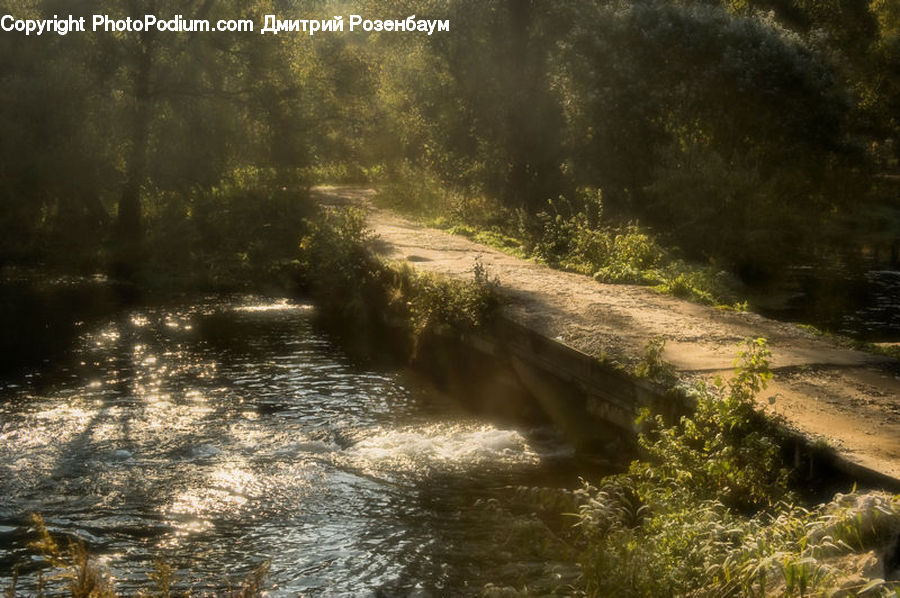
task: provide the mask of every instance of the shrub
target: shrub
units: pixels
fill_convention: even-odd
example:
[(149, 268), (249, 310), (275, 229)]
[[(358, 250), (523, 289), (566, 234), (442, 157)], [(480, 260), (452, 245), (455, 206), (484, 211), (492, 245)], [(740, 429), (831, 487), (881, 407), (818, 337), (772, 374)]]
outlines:
[(307, 221), (308, 232), (300, 242), (300, 277), (325, 317), (342, 326), (375, 333), (389, 329), (405, 331), (408, 342), (406, 351), (410, 357), (415, 355), (419, 342), (429, 334), (440, 332), (460, 334), (486, 324), (499, 305), (498, 280), (490, 276), (479, 259), (474, 263), (471, 280), (457, 280), (426, 273), (418, 273), (406, 264), (390, 264), (375, 258), (371, 250), (372, 234), (366, 229), (364, 212), (354, 209), (336, 211), (322, 211), (317, 219)]
[(303, 232), (303, 220), (312, 213), (312, 205), (304, 191), (291, 191), (281, 186), (274, 174), (263, 171), (236, 171), (212, 189), (196, 189), (184, 193), (156, 192), (148, 201), (146, 249), (148, 253), (148, 275), (156, 286), (176, 285), (222, 288), (239, 288), (251, 284), (270, 283), (285, 265), (296, 257), (297, 241)]
[[(597, 486), (586, 482), (575, 493), (578, 503), (572, 542), (580, 548), (581, 588), (588, 596), (659, 596), (666, 595), (715, 596), (894, 596), (899, 585), (877, 577), (866, 579), (858, 568), (859, 556), (866, 553), (883, 569), (890, 568), (900, 532), (900, 497), (877, 493), (838, 495), (828, 503), (809, 509), (793, 504), (787, 484), (787, 470), (780, 459), (777, 434), (753, 411), (753, 398), (770, 379), (766, 342), (753, 338), (741, 350), (733, 379), (696, 387), (697, 412), (670, 427), (659, 417), (650, 418), (649, 430), (640, 436), (646, 459), (634, 462), (627, 473), (603, 479)], [(656, 342), (648, 353), (662, 348)]]
[[(733, 283), (725, 280), (711, 268), (702, 268), (675, 258), (665, 250), (652, 233), (636, 223), (620, 226), (600, 225), (598, 216), (592, 215), (590, 210), (573, 211), (564, 198), (548, 203), (552, 212), (543, 212), (537, 216), (541, 224), (541, 232), (533, 247), (533, 255), (552, 266), (592, 276), (603, 283), (649, 285), (664, 293), (706, 304), (727, 303)], [(600, 207), (593, 211), (601, 214)]]
[(676, 258), (665, 248), (651, 231), (634, 222), (623, 225), (604, 224), (602, 194), (598, 188), (582, 188), (577, 191), (572, 202), (564, 196), (547, 202), (547, 209), (533, 216), (521, 209), (514, 211), (481, 193), (448, 190), (427, 173), (419, 173), (406, 164), (398, 169), (398, 175), (379, 190), (375, 201), (380, 205), (423, 218), (427, 224), (496, 248), (518, 257), (532, 257), (553, 267), (592, 276), (601, 283), (653, 285), (658, 291), (706, 304), (731, 303), (735, 281), (710, 267), (703, 268)]
[(675, 426), (667, 426), (660, 415), (650, 418), (647, 432), (641, 435), (639, 441), (647, 456), (647, 464), (636, 464), (637, 472), (648, 475), (661, 482), (689, 486), (700, 498), (720, 500), (727, 505), (747, 511), (773, 505), (787, 496), (788, 470), (782, 466), (779, 444), (775, 433), (755, 410), (754, 398), (772, 376), (768, 363), (770, 355), (764, 339), (748, 340), (740, 354), (734, 377), (727, 384), (718, 379), (712, 385), (699, 381), (693, 393), (697, 407), (692, 415), (683, 417)]

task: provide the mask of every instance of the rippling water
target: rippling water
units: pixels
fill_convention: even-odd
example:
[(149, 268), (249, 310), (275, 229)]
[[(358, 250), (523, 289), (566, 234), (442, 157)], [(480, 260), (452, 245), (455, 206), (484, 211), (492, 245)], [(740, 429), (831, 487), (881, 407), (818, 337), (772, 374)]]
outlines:
[(503, 574), (489, 557), (503, 545), (504, 529), (476, 501), (505, 496), (513, 485), (545, 481), (554, 474), (546, 462), (566, 463), (567, 447), (551, 439), (537, 442), (533, 433), (472, 420), (452, 400), (408, 382), (401, 373), (369, 370), (353, 364), (310, 324), (311, 308), (304, 304), (239, 297), (131, 310), (83, 331), (71, 360), (4, 384), (0, 402), (0, 583), (7, 586), (14, 565), (22, 566), (21, 590), (34, 583), (35, 558), (29, 550), (29, 513), (42, 512), (51, 531), (80, 537), (111, 571), (121, 591), (135, 590), (160, 555), (178, 568), (182, 583), (201, 591), (216, 591), (264, 561), (272, 562), (267, 581), (272, 595), (435, 595), (475, 593), (488, 581), (522, 586), (522, 571), (506, 567)]

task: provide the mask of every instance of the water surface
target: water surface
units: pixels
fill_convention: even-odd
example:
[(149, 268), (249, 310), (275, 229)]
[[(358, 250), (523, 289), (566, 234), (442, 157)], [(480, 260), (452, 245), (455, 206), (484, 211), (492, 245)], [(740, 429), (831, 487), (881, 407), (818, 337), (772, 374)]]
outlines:
[(271, 595), (460, 595), (478, 592), (486, 582), (523, 586), (559, 564), (528, 562), (520, 547), (510, 546), (508, 522), (484, 506), (511, 496), (517, 485), (574, 483), (572, 453), (550, 433), (476, 420), (450, 399), (396, 371), (385, 371), (354, 364), (312, 325), (312, 307), (301, 303), (252, 297), (202, 299), (127, 310), (84, 327), (74, 350), (63, 360), (1, 383), (0, 413), (0, 582), (7, 587), (13, 566), (23, 568), (19, 589), (28, 590), (40, 561), (30, 551), (29, 513), (42, 513), (53, 532), (81, 538), (111, 571), (119, 590), (130, 592), (142, 584), (156, 557), (176, 565), (182, 586), (212, 593), (239, 579), (261, 562), (272, 563), (267, 582)]

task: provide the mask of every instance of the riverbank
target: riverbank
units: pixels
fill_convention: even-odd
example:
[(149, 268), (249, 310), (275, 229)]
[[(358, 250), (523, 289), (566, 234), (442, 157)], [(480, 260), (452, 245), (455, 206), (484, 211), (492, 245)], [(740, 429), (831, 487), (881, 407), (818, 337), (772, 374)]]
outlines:
[(666, 342), (661, 358), (672, 365), (678, 377), (710, 379), (731, 373), (737, 344), (750, 336), (769, 339), (774, 377), (766, 391), (757, 397), (760, 409), (781, 421), (787, 429), (814, 445), (830, 448), (847, 474), (883, 479), (887, 483), (900, 484), (900, 367), (896, 360), (846, 348), (833, 339), (821, 337), (793, 324), (769, 320), (752, 313), (728, 311), (694, 304), (636, 286), (602, 284), (584, 276), (554, 270), (441, 231), (426, 228), (390, 212), (371, 206), (371, 189), (322, 187), (313, 191), (317, 200), (327, 204), (357, 205), (367, 210), (369, 226), (377, 237), (377, 253), (385, 259), (405, 262), (417, 270), (470, 280), (476, 256), (492, 276), (499, 278), (506, 301), (502, 316), (563, 347), (610, 365), (628, 368), (639, 363), (651, 338)]
[[(211, 550), (213, 530), (245, 529), (256, 540), (260, 529), (281, 529), (277, 556), (255, 549), (234, 561), (251, 567), (271, 556), (272, 588), (334, 586), (336, 568), (349, 572), (339, 583), (354, 587), (406, 588), (411, 584), (457, 595), (563, 595), (795, 595), (797, 588), (839, 588), (847, 596), (864, 588), (891, 591), (897, 572), (898, 499), (877, 491), (838, 496), (853, 484), (846, 475), (830, 478), (828, 469), (785, 461), (785, 447), (794, 443), (752, 411), (752, 398), (769, 374), (770, 355), (763, 341), (745, 345), (739, 373), (725, 386), (696, 389), (696, 411), (674, 426), (672, 417), (647, 417), (638, 436), (633, 413), (638, 406), (685, 407), (677, 394), (665, 395), (666, 362), (644, 346), (631, 353), (589, 355), (514, 319), (524, 300), (507, 297), (508, 279), (495, 284), (496, 272), (483, 255), (470, 263), (460, 260), (457, 277), (417, 266), (432, 262), (418, 249), (388, 263), (389, 239), (370, 237), (362, 210), (328, 210), (306, 223), (295, 268), (298, 287), (310, 286), (317, 303), (214, 297), (124, 308), (105, 323), (84, 321), (72, 362), (45, 366), (62, 374), (58, 383), (8, 387), (10, 421), (47, 436), (23, 455), (16, 429), (7, 427), (11, 488), (26, 491), (2, 517), (13, 548), (0, 562), (9, 566), (30, 556), (25, 544), (34, 537), (25, 514), (42, 511), (56, 536), (85, 539), (88, 551), (104, 563), (111, 546), (104, 538), (138, 529), (143, 548), (169, 550), (171, 538), (198, 522), (207, 525), (187, 546), (194, 555)], [(298, 569), (300, 555), (283, 544), (321, 543), (324, 531), (293, 516), (280, 520), (297, 495), (308, 510), (311, 498), (301, 492), (272, 495), (263, 482), (281, 468), (319, 492), (334, 470), (335, 494), (353, 493), (357, 474), (394, 495), (411, 479), (411, 490), (449, 531), (425, 524), (421, 542), (413, 542), (417, 563), (423, 562), (421, 546), (437, 546), (439, 571), (403, 566), (399, 577), (371, 579), (340, 560)], [(455, 419), (442, 421), (440, 407), (427, 399), (411, 424), (401, 418), (407, 395), (368, 391), (370, 382), (394, 375), (349, 364), (341, 340), (316, 332), (330, 312), (356, 341), (368, 334), (395, 350), (407, 347), (416, 367), (436, 376)], [(108, 488), (131, 501), (146, 496), (129, 472), (147, 472), (151, 464), (164, 465), (169, 493), (148, 505), (127, 503), (128, 531), (122, 533), (104, 506), (85, 505), (80, 489)], [(335, 364), (325, 365), (326, 380), (319, 383), (310, 371), (316, 347), (345, 360), (348, 373), (363, 372), (360, 381), (334, 378)], [(482, 489), (480, 470), (458, 463), (456, 446), (480, 460), (485, 450), (498, 469), (489, 469)], [(110, 572), (130, 587), (147, 563), (109, 561)], [(515, 455), (525, 455), (525, 466), (553, 474), (507, 478)], [(12, 475), (36, 476), (23, 463), (50, 470), (44, 492)], [(384, 530), (384, 512), (363, 515), (367, 541)], [(200, 566), (206, 579), (233, 556), (229, 553)], [(466, 561), (458, 566), (445, 559), (448, 545), (459, 546)], [(496, 543), (475, 555), (470, 532)], [(578, 447), (581, 431), (602, 439), (603, 445)], [(624, 436), (641, 447), (641, 456), (623, 469), (622, 463), (634, 457)], [(221, 487), (221, 472), (239, 468), (233, 484)], [(313, 479), (295, 476), (295, 466), (320, 471)], [(413, 465), (433, 454), (441, 467)], [(173, 564), (185, 569), (198, 566), (185, 556)], [(78, 451), (88, 451), (91, 468), (83, 469)], [(64, 493), (52, 489), (62, 474), (68, 482)], [(533, 417), (509, 406), (537, 406)], [(330, 528), (344, 516), (327, 510)], [(658, 334), (649, 346), (661, 350), (665, 339)], [(325, 196), (331, 204), (349, 203), (337, 195)], [(317, 522), (324, 512), (315, 507), (309, 513)], [(268, 455), (260, 441), (271, 432)], [(147, 426), (160, 415), (171, 423)], [(181, 491), (196, 482), (204, 492)], [(34, 581), (29, 568), (22, 589)], [(148, 507), (150, 524), (139, 523)], [(213, 431), (219, 421), (229, 432)], [(583, 407), (595, 417), (579, 417)]]

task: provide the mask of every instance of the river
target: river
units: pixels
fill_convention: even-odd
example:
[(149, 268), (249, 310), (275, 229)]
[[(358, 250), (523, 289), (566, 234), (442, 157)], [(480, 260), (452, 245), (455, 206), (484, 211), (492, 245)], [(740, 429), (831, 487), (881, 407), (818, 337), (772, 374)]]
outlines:
[(73, 347), (51, 363), (3, 379), (0, 394), (0, 589), (8, 588), (14, 567), (20, 567), (19, 591), (32, 591), (41, 561), (26, 544), (35, 539), (28, 515), (42, 513), (52, 533), (80, 538), (116, 580), (116, 588), (129, 595), (145, 585), (154, 560), (161, 557), (176, 568), (180, 589), (214, 593), (236, 583), (261, 562), (272, 563), (265, 580), (270, 596), (476, 595), (486, 583), (523, 587), (576, 574), (568, 563), (538, 562), (512, 532), (510, 515), (495, 505), (514, 501), (519, 486), (563, 487), (575, 484), (580, 466), (571, 450), (550, 431), (476, 419), (454, 400), (401, 370), (367, 366), (351, 360), (313, 324), (313, 307), (300, 302), (251, 296), (198, 297), (166, 304), (134, 307), (75, 325), (80, 329)]

